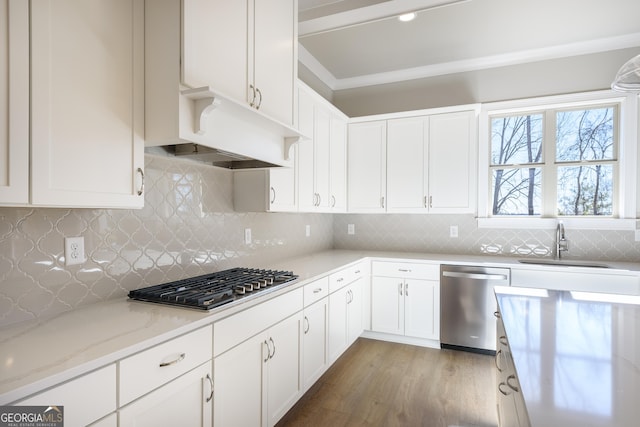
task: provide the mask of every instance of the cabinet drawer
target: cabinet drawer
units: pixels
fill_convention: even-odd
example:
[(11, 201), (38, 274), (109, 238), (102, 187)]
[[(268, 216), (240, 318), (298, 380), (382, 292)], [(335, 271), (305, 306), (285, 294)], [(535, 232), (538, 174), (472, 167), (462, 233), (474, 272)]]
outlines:
[(304, 286), (304, 306), (306, 307), (321, 299), (329, 295), (329, 277), (325, 277), (308, 284)]
[[(74, 426), (82, 426), (87, 425), (116, 410), (116, 368), (114, 364), (87, 374), (18, 402), (17, 405), (59, 405), (64, 406), (65, 425)], [(90, 399), (91, 404), (87, 404)]]
[(198, 366), (212, 358), (212, 327), (208, 326), (158, 345), (131, 356), (119, 362), (119, 375), (120, 407)]
[(372, 276), (408, 278), (435, 280), (439, 280), (440, 272), (440, 268), (439, 264), (408, 263), (404, 262), (394, 262), (374, 261), (372, 264)]
[(361, 277), (363, 273), (363, 268), (360, 263), (343, 269), (342, 270), (332, 274), (329, 277), (329, 293), (335, 292), (337, 290)]
[(303, 289), (299, 288), (230, 316), (214, 323), (213, 327), (214, 335), (214, 357), (228, 350), (260, 332), (303, 309)]

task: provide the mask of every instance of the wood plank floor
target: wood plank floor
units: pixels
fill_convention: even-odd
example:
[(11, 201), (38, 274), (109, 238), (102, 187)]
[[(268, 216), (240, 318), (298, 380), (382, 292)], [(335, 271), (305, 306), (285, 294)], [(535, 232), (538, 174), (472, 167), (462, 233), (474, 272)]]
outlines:
[(415, 426), (440, 427), (497, 426), (494, 357), (450, 350), (440, 350), (359, 338), (280, 421), (276, 427), (307, 426)]

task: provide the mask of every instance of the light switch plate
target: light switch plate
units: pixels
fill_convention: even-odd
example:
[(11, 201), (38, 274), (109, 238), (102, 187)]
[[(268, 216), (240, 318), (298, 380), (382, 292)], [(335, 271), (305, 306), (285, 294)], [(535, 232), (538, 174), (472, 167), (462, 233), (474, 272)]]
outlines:
[(80, 236), (81, 237), (69, 237), (65, 238), (65, 265), (74, 265), (81, 264), (85, 262), (84, 244), (84, 237)]
[(355, 225), (353, 224), (348, 224), (348, 231), (347, 229), (348, 235), (355, 235)]
[(306, 237), (309, 237), (311, 233), (311, 227), (310, 225), (306, 225), (305, 228), (305, 233)]
[(251, 230), (250, 228), (246, 228), (244, 231), (244, 238), (245, 244), (249, 245), (250, 244), (252, 243), (252, 237)]
[(450, 226), (450, 237), (453, 238), (457, 238), (458, 236), (458, 227), (457, 225), (454, 225)]

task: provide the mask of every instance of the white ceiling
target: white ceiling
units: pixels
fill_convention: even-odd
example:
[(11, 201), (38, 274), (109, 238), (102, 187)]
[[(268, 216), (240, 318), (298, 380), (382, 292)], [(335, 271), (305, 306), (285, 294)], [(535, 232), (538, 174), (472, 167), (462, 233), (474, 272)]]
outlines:
[[(299, 0), (299, 61), (333, 90), (337, 90), (396, 82), (440, 75), (579, 55), (640, 46), (640, 0), (345, 0)], [(418, 11), (417, 19), (408, 23), (402, 23), (396, 19), (396, 15), (409, 11)]]

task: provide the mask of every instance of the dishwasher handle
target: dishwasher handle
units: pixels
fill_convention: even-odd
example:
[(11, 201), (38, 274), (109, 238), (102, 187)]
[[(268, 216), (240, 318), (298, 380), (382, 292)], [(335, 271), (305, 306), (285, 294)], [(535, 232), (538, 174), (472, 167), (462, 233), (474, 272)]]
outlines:
[(463, 278), (477, 280), (507, 280), (510, 278), (506, 275), (500, 274), (472, 273), (459, 272), (447, 271), (443, 271), (442, 276), (448, 277)]

